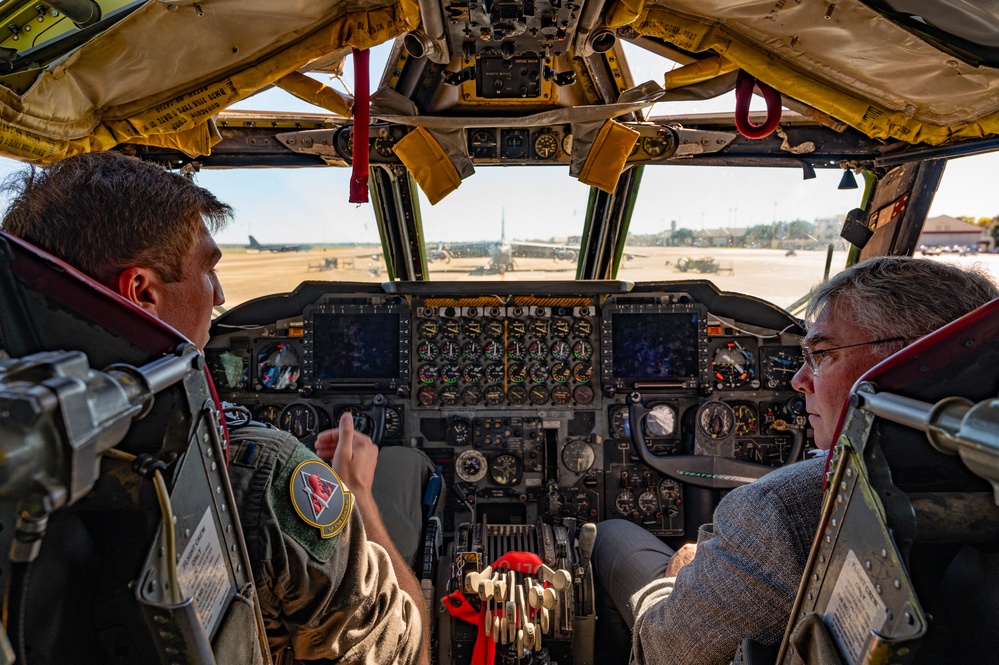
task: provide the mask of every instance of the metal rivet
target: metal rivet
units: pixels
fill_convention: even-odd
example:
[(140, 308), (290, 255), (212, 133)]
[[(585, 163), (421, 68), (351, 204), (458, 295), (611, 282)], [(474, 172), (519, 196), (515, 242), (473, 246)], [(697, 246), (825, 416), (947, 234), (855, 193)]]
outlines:
[(820, 554), (819, 557), (819, 561), (820, 563), (824, 563), (826, 560), (826, 558), (824, 554)]
[(882, 548), (880, 552), (882, 558), (887, 558), (888, 554), (887, 550), (884, 548)]
[(879, 595), (882, 594), (883, 590), (882, 586), (880, 584), (876, 584), (875, 587), (876, 591)]
[(910, 612), (905, 612), (903, 616), (907, 624), (912, 625), (914, 622), (914, 618)]
[(896, 589), (900, 589), (901, 588), (901, 584), (900, 580), (897, 578), (893, 580), (893, 584)]
[(869, 560), (865, 560), (865, 565), (864, 563), (866, 569), (871, 570), (872, 568), (872, 564), (871, 560), (867, 559)]

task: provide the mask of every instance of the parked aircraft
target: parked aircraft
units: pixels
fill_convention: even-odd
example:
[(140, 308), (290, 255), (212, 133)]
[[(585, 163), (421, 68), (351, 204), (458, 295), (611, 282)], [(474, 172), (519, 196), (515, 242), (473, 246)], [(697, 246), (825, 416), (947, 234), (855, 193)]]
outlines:
[(260, 244), (253, 235), (249, 235), (249, 242), (247, 249), (270, 252), (297, 252), (310, 250), (313, 246), (310, 244)]

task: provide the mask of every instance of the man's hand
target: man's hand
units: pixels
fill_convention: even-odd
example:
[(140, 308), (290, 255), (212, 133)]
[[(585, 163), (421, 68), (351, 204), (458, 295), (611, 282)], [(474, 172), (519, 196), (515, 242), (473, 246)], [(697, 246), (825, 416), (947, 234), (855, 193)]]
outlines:
[(370, 496), (374, 473), (377, 464), (378, 448), (367, 435), (354, 430), (352, 413), (346, 412), (341, 416), (338, 430), (326, 430), (318, 435), (316, 443), (316, 454), (323, 459), (332, 459), (331, 466), (350, 491), (354, 493), (355, 497)]
[(676, 577), (680, 569), (692, 561), (696, 554), (697, 545), (693, 543), (689, 543), (684, 545), (678, 550), (674, 554), (670, 559), (665, 571), (664, 578)]

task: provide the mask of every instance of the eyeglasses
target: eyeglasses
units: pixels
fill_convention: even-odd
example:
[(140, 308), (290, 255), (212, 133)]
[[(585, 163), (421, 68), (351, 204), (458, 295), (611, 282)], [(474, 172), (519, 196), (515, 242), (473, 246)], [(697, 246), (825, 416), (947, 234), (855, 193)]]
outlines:
[(813, 350), (807, 345), (801, 345), (805, 362), (814, 374), (818, 371), (820, 363), (830, 352), (850, 348), (869, 345), (902, 341), (907, 341), (909, 338), (896, 337), (865, 342), (820, 350)]

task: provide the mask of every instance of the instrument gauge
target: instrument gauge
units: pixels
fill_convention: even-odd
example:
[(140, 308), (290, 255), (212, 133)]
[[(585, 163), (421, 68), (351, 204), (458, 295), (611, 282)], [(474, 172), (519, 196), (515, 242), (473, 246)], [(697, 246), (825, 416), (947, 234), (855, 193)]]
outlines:
[(244, 389), (248, 383), (249, 367), (248, 359), (244, 356), (224, 351), (217, 354), (212, 354), (211, 363), (213, 380), (217, 386), (229, 389)]
[(430, 339), (436, 336), (439, 331), (439, 326), (436, 320), (426, 319), (419, 323), (418, 330), (419, 335), (424, 338)]
[(505, 394), (501, 385), (495, 384), (486, 387), (484, 391), (484, 403), (489, 406), (499, 406), (505, 401)]
[(467, 384), (477, 384), (482, 379), (484, 372), (482, 366), (473, 364), (468, 364), (464, 366), (462, 373), (462, 377)]
[(659, 438), (673, 437), (676, 434), (677, 414), (673, 406), (669, 404), (661, 403), (652, 407), (650, 411), (645, 417), (643, 421), (643, 426), (645, 434), (650, 437)]
[(436, 365), (428, 364), (424, 364), (419, 369), (417, 374), (420, 381), (425, 384), (433, 384), (439, 376), (439, 370)]
[(761, 349), (762, 374), (765, 385), (771, 390), (783, 390), (791, 388), (791, 380), (800, 368), (803, 362), (802, 353), (799, 347), (783, 347), (778, 349)]
[(478, 337), (483, 331), (482, 323), (475, 319), (467, 319), (462, 322), (462, 329), (464, 334), (469, 337)]
[(472, 385), (474, 386), (466, 386), (462, 391), (462, 402), (466, 405), (475, 405), (480, 403), (483, 398), (483, 391), (480, 387)]
[(678, 481), (668, 478), (661, 481), (658, 486), (658, 491), (661, 502), (665, 505), (676, 504), (681, 498), (682, 494), (682, 490)]
[(595, 460), (595, 454), (593, 449), (586, 440), (575, 439), (568, 442), (563, 449), (561, 457), (562, 461), (566, 468), (574, 473), (580, 474), (585, 472), (591, 468)]
[(514, 383), (523, 383), (527, 378), (527, 368), (523, 363), (517, 362), (511, 362), (507, 368), (507, 376), (510, 381)]
[(551, 378), (558, 383), (566, 383), (571, 377), (571, 370), (568, 364), (560, 362), (552, 366), (551, 371)]
[(756, 378), (753, 353), (738, 341), (733, 340), (725, 343), (717, 348), (712, 361), (712, 373), (718, 388), (737, 388), (751, 382)]
[(484, 331), (487, 336), (494, 338), (499, 338), (503, 336), (504, 330), (503, 321), (496, 319), (488, 319), (484, 326)]
[(470, 156), (474, 158), (497, 158), (497, 144), (495, 130), (489, 129), (478, 129), (471, 132), (468, 139)]
[(393, 437), (397, 436), (402, 432), (403, 420), (402, 413), (399, 408), (392, 406), (387, 406), (385, 409), (385, 418), (384, 437)]
[(741, 403), (732, 403), (732, 409), (735, 419), (735, 434), (739, 436), (752, 436), (758, 433), (758, 421), (755, 404)]
[(501, 158), (512, 159), (523, 159), (528, 157), (530, 146), (530, 137), (529, 130), (518, 128), (512, 128), (510, 129), (503, 129), (501, 135)]
[(461, 354), (461, 348), (458, 343), (450, 340), (445, 340), (440, 345), (441, 356), (444, 360), (453, 361), (458, 359)]
[(572, 325), (567, 319), (555, 319), (551, 325), (551, 336), (558, 338), (563, 338), (568, 337), (572, 329)]
[(500, 363), (494, 363), (489, 365), (485, 369), (485, 378), (486, 382), (491, 384), (502, 383), (505, 378), (505, 367)]
[(285, 407), (281, 412), (278, 422), (279, 428), (290, 433), (297, 439), (302, 440), (306, 439), (319, 431), (324, 422), (329, 422), (326, 418), (322, 416), (316, 408), (306, 402), (295, 402)]
[(540, 133), (535, 137), (533, 147), (536, 156), (541, 159), (550, 159), (556, 155), (560, 148), (560, 143), (557, 135), (553, 132), (549, 131), (545, 131)]
[(510, 403), (514, 405), (521, 405), (525, 404), (528, 398), (527, 390), (523, 385), (515, 384), (510, 386), (507, 392), (507, 397)]
[(353, 418), (354, 429), (365, 434), (370, 434), (373, 429), (373, 426), (369, 417), (363, 413), (363, 408), (358, 405), (345, 405), (337, 408), (334, 413), (335, 421), (338, 422), (344, 413), (350, 413)]
[(440, 354), (440, 348), (434, 343), (428, 340), (422, 340), (417, 348), (417, 354), (421, 360), (432, 361), (436, 359)]
[(350, 162), (353, 156), (353, 127), (347, 126), (339, 129), (335, 135), (335, 142), (337, 150), (343, 158)]
[(528, 374), (531, 382), (539, 384), (544, 383), (549, 377), (549, 371), (546, 365), (535, 363), (530, 366)]
[(484, 353), (487, 360), (501, 360), (504, 356), (505, 350), (501, 342), (494, 340), (485, 344), (484, 349)]
[(460, 388), (453, 384), (444, 385), (440, 390), (439, 395), (441, 403), (447, 406), (453, 406), (459, 403), (461, 399), (461, 392)]
[(268, 405), (261, 408), (256, 412), (255, 417), (258, 421), (268, 424), (272, 424), (276, 426), (279, 422), (282, 409), (276, 405)]
[(579, 360), (588, 360), (592, 355), (593, 351), (593, 347), (589, 342), (582, 340), (577, 340), (572, 347), (572, 352), (574, 357)]
[(591, 322), (587, 319), (576, 319), (572, 326), (572, 334), (578, 337), (584, 338), (589, 337), (592, 333), (593, 327)]
[(591, 404), (593, 402), (595, 395), (593, 388), (588, 385), (582, 384), (584, 385), (577, 385), (573, 390), (573, 396), (577, 404), (584, 406)]
[(541, 360), (546, 359), (549, 352), (549, 347), (542, 340), (533, 340), (528, 348), (528, 352), (531, 358), (535, 360)]
[(557, 405), (562, 406), (569, 404), (572, 398), (572, 393), (569, 387), (563, 384), (554, 385), (551, 390), (552, 401)]
[(571, 134), (567, 134), (563, 136), (561, 143), (561, 147), (563, 151), (567, 155), (571, 155), (572, 148), (573, 138)]
[(473, 428), (471, 422), (465, 418), (455, 417), (448, 420), (446, 428), (445, 439), (448, 444), (456, 447), (472, 445), (473, 439)]
[(492, 460), (489, 466), (489, 472), (490, 478), (496, 485), (505, 486), (511, 486), (519, 484), (522, 478), (523, 468), (523, 464), (520, 458), (512, 454), (501, 454)]
[(551, 344), (550, 351), (552, 356), (555, 360), (562, 361), (566, 360), (571, 356), (572, 349), (568, 342), (561, 340), (557, 340)]
[(507, 330), (510, 337), (519, 338), (523, 338), (527, 333), (527, 326), (525, 321), (515, 319), (508, 322)]
[(543, 385), (532, 385), (528, 392), (528, 397), (530, 402), (535, 405), (542, 405), (548, 402), (550, 395), (549, 390)]
[(450, 384), (457, 383), (460, 378), (462, 373), (459, 365), (455, 363), (450, 363), (443, 365), (440, 369), (440, 377), (445, 383)]
[(483, 349), (482, 345), (474, 341), (468, 341), (462, 347), (462, 356), (467, 360), (474, 361), (480, 359), (483, 353)]
[(635, 498), (631, 492), (624, 491), (619, 493), (615, 499), (615, 509), (621, 514), (630, 516), (635, 510), (636, 505)]
[(648, 516), (653, 515), (659, 511), (659, 504), (657, 492), (650, 490), (648, 490), (643, 492), (638, 496), (637, 503), (639, 509), (642, 514)]
[(433, 406), (437, 397), (437, 389), (433, 386), (429, 385), (425, 385), (420, 387), (417, 393), (417, 399), (420, 404), (425, 407)]
[(454, 339), (460, 336), (461, 332), (461, 326), (458, 320), (451, 319), (445, 319), (441, 325), (441, 332), (442, 336), (448, 339)]
[(706, 436), (712, 439), (724, 439), (733, 433), (735, 422), (734, 415), (731, 407), (721, 401), (707, 401), (699, 407), (696, 418), (699, 429)]
[(263, 387), (274, 390), (293, 389), (297, 387), (297, 382), (301, 373), (301, 367), (299, 355), (289, 344), (279, 343), (267, 346), (260, 351), (257, 357), (258, 365), (258, 378)]
[(488, 463), (484, 455), (480, 452), (476, 450), (465, 450), (459, 455), (455, 461), (455, 472), (459, 479), (468, 483), (480, 481), (485, 477), (488, 470)]
[(627, 406), (618, 406), (613, 408), (610, 417), (610, 434), (612, 438), (630, 438), (630, 414)]
[(533, 319), (530, 324), (530, 331), (533, 336), (540, 338), (547, 336), (550, 328), (548, 320), (543, 319)]
[(584, 363), (579, 363), (574, 366), (572, 371), (573, 377), (577, 382), (584, 383), (589, 382), (592, 378), (594, 372), (592, 365)]
[(383, 138), (385, 137), (374, 138), (372, 144), (375, 151), (379, 156), (386, 158), (391, 158), (394, 154), (393, 148), (395, 141), (391, 137)]
[(509, 343), (507, 347), (507, 354), (510, 359), (515, 360), (521, 360), (525, 357), (526, 349), (524, 344), (520, 341), (514, 340)]
[(647, 137), (642, 140), (641, 145), (643, 151), (648, 155), (652, 157), (657, 157), (661, 156), (666, 152), (667, 144), (657, 137)]

